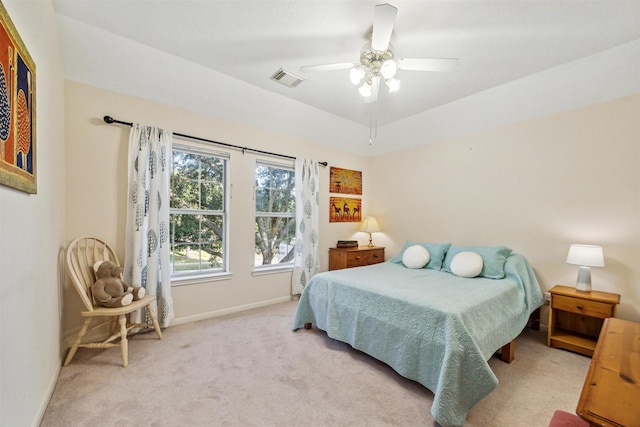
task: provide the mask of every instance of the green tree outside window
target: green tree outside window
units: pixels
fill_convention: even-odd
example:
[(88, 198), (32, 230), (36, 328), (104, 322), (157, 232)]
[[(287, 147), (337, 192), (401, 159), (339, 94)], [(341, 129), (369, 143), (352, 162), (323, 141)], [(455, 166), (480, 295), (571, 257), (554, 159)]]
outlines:
[(256, 216), (255, 227), (255, 266), (291, 263), (293, 259), (293, 252), (295, 244), (296, 229), (295, 212), (295, 172), (293, 167), (257, 162), (256, 166), (255, 189)]
[(171, 267), (172, 275), (178, 275), (224, 271), (226, 266), (226, 254), (224, 253), (226, 212), (225, 207), (226, 175), (227, 158), (191, 151), (187, 148), (174, 148), (172, 159), (172, 173), (170, 205), (170, 219)]

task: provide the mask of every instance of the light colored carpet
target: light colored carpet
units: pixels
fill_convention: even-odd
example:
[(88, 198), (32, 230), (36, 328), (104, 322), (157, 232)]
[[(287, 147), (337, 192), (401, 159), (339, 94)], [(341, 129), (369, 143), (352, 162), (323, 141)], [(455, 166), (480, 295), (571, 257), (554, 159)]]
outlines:
[[(320, 329), (290, 331), (297, 300), (235, 314), (172, 327), (164, 330), (164, 341), (157, 340), (154, 334), (142, 334), (132, 337), (129, 346), (129, 367), (122, 369), (119, 349), (96, 350), (80, 349), (70, 365), (62, 369), (57, 385), (41, 423), (41, 427), (66, 426), (437, 426), (429, 411), (434, 394), (417, 383), (403, 378), (386, 365), (342, 343), (330, 339)], [(546, 347), (546, 333), (526, 330), (517, 340), (515, 362), (507, 364), (494, 357), (489, 362), (499, 380), (499, 386), (472, 409), (464, 426), (509, 426), (546, 427), (556, 408), (574, 412), (590, 361), (587, 357)]]

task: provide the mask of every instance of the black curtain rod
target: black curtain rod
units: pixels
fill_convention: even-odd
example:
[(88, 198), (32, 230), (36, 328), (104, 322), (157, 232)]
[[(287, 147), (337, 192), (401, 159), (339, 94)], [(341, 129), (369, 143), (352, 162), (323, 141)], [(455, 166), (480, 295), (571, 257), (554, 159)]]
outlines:
[[(296, 157), (265, 151), (235, 145), (226, 143), (193, 136), (175, 132), (173, 132), (173, 135), (189, 139), (210, 143), (227, 147), (239, 150), (243, 152), (250, 152), (273, 156), (295, 160), (296, 160)], [(104, 122), (110, 124), (116, 123), (129, 126), (133, 126), (133, 122), (126, 122), (115, 119), (108, 115), (103, 117)], [(329, 164), (325, 161), (326, 162), (319, 162), (319, 164), (325, 167)]]

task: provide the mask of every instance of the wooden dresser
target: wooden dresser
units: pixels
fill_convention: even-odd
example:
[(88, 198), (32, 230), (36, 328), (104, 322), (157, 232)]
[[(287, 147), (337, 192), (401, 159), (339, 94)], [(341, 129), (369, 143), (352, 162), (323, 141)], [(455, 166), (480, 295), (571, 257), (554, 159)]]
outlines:
[(586, 378), (576, 411), (579, 416), (594, 426), (623, 426), (628, 427), (640, 425), (640, 323), (613, 318), (608, 318), (604, 322)]
[(359, 246), (361, 247), (347, 248), (329, 248), (329, 270), (335, 270), (354, 267), (363, 266), (384, 262), (384, 247), (373, 246), (375, 247)]

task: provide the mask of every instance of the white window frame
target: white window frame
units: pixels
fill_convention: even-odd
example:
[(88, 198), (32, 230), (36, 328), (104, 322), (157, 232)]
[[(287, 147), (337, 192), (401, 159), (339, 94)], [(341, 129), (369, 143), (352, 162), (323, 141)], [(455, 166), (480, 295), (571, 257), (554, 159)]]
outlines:
[[(295, 174), (295, 164), (293, 161), (289, 162), (279, 162), (269, 159), (257, 158), (253, 169), (254, 177), (253, 201), (254, 217), (253, 226), (255, 227), (256, 218), (261, 214), (266, 214), (256, 210), (256, 193), (257, 189), (255, 185), (256, 172), (259, 165), (275, 168), (290, 170)], [(252, 273), (255, 275), (274, 273), (293, 270), (293, 260), (283, 263), (263, 265), (255, 265), (255, 259), (252, 259), (253, 268)], [(261, 215), (264, 216), (274, 217), (278, 216), (296, 219), (295, 207), (293, 213), (273, 213), (270, 215)], [(253, 252), (255, 252), (255, 246)]]
[[(219, 158), (224, 161), (223, 210), (208, 210), (186, 209), (170, 208), (170, 215), (179, 214), (220, 215), (223, 222), (222, 267), (195, 271), (181, 272), (172, 272), (171, 278), (172, 286), (176, 286), (215, 280), (222, 280), (232, 277), (229, 268), (230, 205), (231, 192), (230, 173), (230, 153), (219, 151), (200, 143), (183, 141), (176, 143), (174, 139), (173, 150), (193, 154)], [(171, 241), (173, 238), (173, 232), (171, 229)], [(173, 242), (171, 242), (172, 248), (173, 250)], [(173, 168), (173, 159), (171, 167)]]

